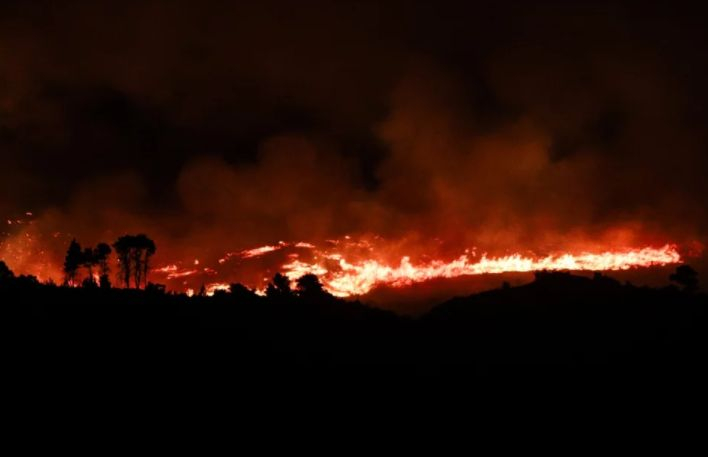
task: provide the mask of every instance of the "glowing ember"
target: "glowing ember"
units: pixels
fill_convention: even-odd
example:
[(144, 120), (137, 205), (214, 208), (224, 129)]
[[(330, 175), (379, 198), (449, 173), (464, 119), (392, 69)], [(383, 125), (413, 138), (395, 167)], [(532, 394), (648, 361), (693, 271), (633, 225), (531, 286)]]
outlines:
[(63, 282), (64, 278), (61, 268), (62, 259), (56, 257), (51, 247), (58, 243), (62, 246), (67, 246), (71, 238), (67, 235), (56, 232), (51, 236), (51, 241), (35, 224), (33, 220), (19, 220), (14, 224), (9, 219), (7, 224), (22, 225), (22, 229), (11, 233), (0, 233), (0, 260), (5, 261), (12, 270), (17, 274), (33, 275), (43, 282), (50, 281), (57, 283)]

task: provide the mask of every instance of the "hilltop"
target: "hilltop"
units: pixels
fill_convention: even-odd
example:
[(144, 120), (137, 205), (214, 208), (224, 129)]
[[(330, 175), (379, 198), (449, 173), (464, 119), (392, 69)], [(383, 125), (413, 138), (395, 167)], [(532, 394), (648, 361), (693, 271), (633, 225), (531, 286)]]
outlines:
[(40, 284), (27, 277), (0, 280), (4, 319), (23, 336), (14, 355), (40, 369), (115, 369), (160, 372), (164, 370), (203, 370), (226, 376), (253, 374), (254, 367), (264, 373), (295, 367), (308, 373), (334, 371), (352, 372), (366, 367), (429, 375), (453, 372), (484, 376), (531, 371), (535, 373), (643, 373), (649, 370), (658, 376), (669, 366), (673, 371), (703, 376), (708, 334), (707, 296), (669, 286), (659, 289), (622, 284), (601, 274), (590, 278), (563, 273), (538, 273), (532, 283), (517, 287), (509, 286), (447, 301), (417, 320), (330, 296), (316, 287), (272, 291), (264, 298), (235, 285), (230, 292), (217, 292), (213, 297), (170, 294), (155, 285), (145, 290), (58, 287)]

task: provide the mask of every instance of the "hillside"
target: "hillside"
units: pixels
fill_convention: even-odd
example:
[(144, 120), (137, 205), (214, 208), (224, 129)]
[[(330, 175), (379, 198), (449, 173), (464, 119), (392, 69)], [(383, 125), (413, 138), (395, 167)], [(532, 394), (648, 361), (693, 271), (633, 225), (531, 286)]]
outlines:
[(358, 372), (363, 368), (427, 375), (458, 373), (486, 376), (533, 372), (542, 375), (552, 373), (662, 373), (671, 366), (672, 373), (703, 375), (707, 344), (708, 302), (705, 295), (683, 292), (672, 286), (661, 289), (639, 288), (599, 275), (592, 279), (563, 273), (539, 273), (533, 283), (517, 287), (507, 287), (447, 301), (417, 320), (322, 294), (310, 295), (295, 291), (286, 295), (261, 297), (242, 289), (209, 297), (167, 294), (160, 290), (87, 289), (46, 286), (21, 277), (1, 283), (4, 321), (21, 335), (13, 350), (17, 360), (42, 370), (74, 368), (96, 370), (110, 369), (159, 371), (176, 370), (215, 372), (228, 376), (288, 370), (307, 373)]

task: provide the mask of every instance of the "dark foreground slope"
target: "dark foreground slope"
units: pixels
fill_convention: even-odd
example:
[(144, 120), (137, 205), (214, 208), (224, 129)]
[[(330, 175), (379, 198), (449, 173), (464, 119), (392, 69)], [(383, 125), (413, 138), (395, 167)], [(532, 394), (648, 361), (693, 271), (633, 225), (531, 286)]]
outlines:
[(8, 344), (13, 362), (27, 371), (56, 378), (81, 373), (91, 377), (145, 377), (155, 374), (189, 378), (220, 379), (277, 378), (329, 374), (363, 377), (385, 373), (412, 375), (467, 375), (475, 377), (540, 376), (563, 374), (671, 377), (682, 376), (701, 377), (705, 376), (708, 320), (706, 297), (669, 288), (659, 290), (622, 285), (603, 276), (591, 279), (562, 274), (542, 274), (526, 286), (496, 290), (445, 302), (420, 319), (411, 319), (325, 295), (304, 297), (286, 296), (267, 299), (250, 294), (224, 293), (208, 298), (129, 290), (72, 289), (14, 282), (1, 288), (4, 327), (13, 335)]
[(705, 376), (708, 351), (708, 304), (706, 297), (682, 292), (673, 286), (662, 289), (638, 288), (598, 275), (593, 279), (561, 273), (540, 273), (533, 283), (519, 287), (491, 291), (464, 298), (457, 298), (440, 305), (422, 319), (422, 337), (432, 342), (432, 355), (442, 366), (457, 367), (471, 364), (484, 372), (500, 373), (521, 372), (528, 374), (575, 373), (586, 375), (636, 376), (651, 376), (655, 379), (688, 376)]

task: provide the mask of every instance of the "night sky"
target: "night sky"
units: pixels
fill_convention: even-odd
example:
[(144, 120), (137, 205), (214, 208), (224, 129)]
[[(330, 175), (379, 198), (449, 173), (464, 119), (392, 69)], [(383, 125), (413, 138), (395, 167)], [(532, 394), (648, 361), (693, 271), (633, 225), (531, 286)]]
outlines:
[(437, 2), (145, 1), (3, 1), (0, 7), (0, 216), (11, 219), (32, 211), (43, 231), (69, 233), (91, 243), (129, 231), (146, 231), (165, 249), (206, 257), (254, 244), (285, 240), (318, 240), (350, 234), (375, 234), (419, 246), (419, 240), (442, 239), (453, 251), (476, 245), (492, 251), (536, 249), (542, 252), (579, 246), (670, 242), (693, 246), (707, 241), (708, 79), (706, 14), (681, 2)]

